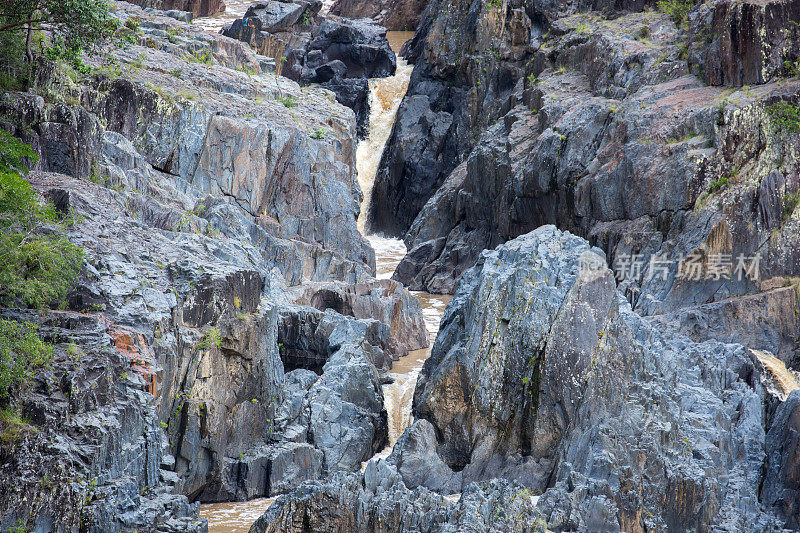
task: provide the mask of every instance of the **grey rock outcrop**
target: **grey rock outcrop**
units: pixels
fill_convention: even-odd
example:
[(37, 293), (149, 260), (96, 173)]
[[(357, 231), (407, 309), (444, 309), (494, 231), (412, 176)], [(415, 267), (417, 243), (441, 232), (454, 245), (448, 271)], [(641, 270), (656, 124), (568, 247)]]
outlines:
[[(773, 401), (757, 377), (760, 370), (752, 354), (741, 346), (710, 341), (697, 344), (677, 334), (661, 332), (633, 311), (617, 288), (603, 254), (584, 240), (546, 226), (483, 254), (476, 265), (464, 275), (446, 313), (430, 359), (426, 362), (415, 390), (414, 409), (420, 419), (402, 437), (390, 458), (410, 487), (419, 485), (455, 493), (473, 481), (504, 477), (543, 494), (537, 505), (552, 529), (621, 531), (684, 528), (742, 530), (776, 527), (780, 522), (760, 507), (759, 490), (763, 477), (765, 430), (769, 425), (763, 406)], [(437, 458), (428, 458), (434, 441)]]
[[(299, 87), (296, 82), (258, 71), (259, 59), (244, 43), (120, 2), (113, 13), (122, 21), (137, 18), (136, 44), (110, 49), (116, 68), (98, 58), (87, 58), (94, 72), (73, 81), (56, 67), (38, 72), (37, 93), (3, 93), (0, 125), (29, 142), (42, 157), (29, 179), (38, 193), (53, 201), (59, 212), (79, 215), (66, 231), (68, 239), (85, 249), (85, 267), (68, 302), (76, 317), (99, 315), (106, 321), (116, 349), (158, 369), (147, 386), (157, 405), (156, 429), (167, 434), (163, 468), (154, 475), (165, 480), (155, 499), (133, 498), (143, 488), (127, 482), (97, 492), (94, 507), (75, 499), (76, 514), (86, 514), (88, 527), (154, 529), (167, 515), (191, 525), (198, 519), (186, 500), (224, 501), (267, 496), (293, 490), (298, 484), (342, 470), (353, 471), (386, 443), (386, 419), (378, 368), (387, 369), (394, 357), (419, 346), (422, 324), (418, 302), (396, 282), (374, 280), (375, 253), (355, 227), (361, 196), (355, 173), (356, 127), (353, 112), (337, 103), (330, 91)], [(328, 307), (327, 293), (344, 295), (353, 313)], [(314, 354), (313, 373), (286, 348)], [(57, 499), (42, 499), (42, 506), (58, 506)]]
[[(770, 350), (794, 366), (798, 360), (796, 294), (800, 265), (796, 195), (800, 189), (796, 132), (790, 117), (796, 110), (800, 86), (795, 79), (776, 79), (787, 73), (772, 67), (757, 87), (727, 88), (706, 85), (710, 80), (696, 68), (692, 43), (700, 40), (699, 18), (710, 9), (729, 9), (754, 14), (730, 31), (757, 32), (774, 44), (762, 47), (770, 65), (789, 60), (795, 33), (790, 1), (762, 6), (720, 2), (691, 9), (688, 23), (678, 27), (668, 16), (631, 5), (608, 18), (584, 10), (617, 7), (554, 3), (551, 9), (537, 4), (541, 18), (526, 12), (532, 24), (528, 48), (513, 45), (514, 5), (507, 10), (505, 26), (491, 26), (495, 11), (479, 9), (477, 26), (470, 26), (442, 4), (439, 18), (422, 26), (409, 51), (417, 63), (375, 185), (372, 218), (397, 221), (397, 227), (375, 226), (391, 233), (403, 233), (409, 251), (393, 277), (413, 289), (452, 294), (462, 273), (475, 263), (480, 253), (547, 223), (583, 236), (606, 252), (635, 311), (680, 326), (696, 340), (736, 341), (737, 331), (746, 330), (748, 346)], [(479, 47), (481, 23), (505, 35), (498, 45), (499, 60), (478, 71), (459, 62), (455, 44)], [(700, 280), (684, 280), (678, 266), (686, 257), (700, 257)], [(757, 276), (733, 275), (739, 259), (747, 260), (761, 255)], [(731, 258), (729, 271), (718, 280), (708, 275), (716, 257)], [(649, 265), (662, 258), (670, 263), (665, 275), (649, 276)], [(506, 92), (494, 89), (492, 72), (504, 67)], [(618, 271), (631, 256), (643, 265), (640, 273)], [(455, 105), (466, 86), (475, 91), (469, 105)], [(769, 17), (770, 31), (757, 29), (773, 9), (788, 16)], [(755, 61), (753, 54), (737, 56), (744, 61)], [(475, 31), (474, 46), (463, 41)], [(475, 133), (472, 137), (462, 134), (467, 126)], [(463, 118), (456, 110), (471, 109)]]
[(280, 60), (276, 72), (303, 85), (315, 83), (334, 92), (339, 102), (355, 112), (359, 136), (364, 136), (368, 124), (369, 102), (368, 78), (390, 76), (396, 71), (396, 58), (386, 38), (386, 29), (368, 19), (352, 20), (332, 16), (318, 17), (322, 2), (287, 2), (270, 0), (253, 4), (244, 15), (222, 31), (224, 35), (249, 43), (257, 53)]
[(211, 16), (225, 11), (226, 7), (224, 0), (128, 0), (133, 4), (137, 5), (143, 8), (148, 8), (163, 11), (170, 11), (174, 10), (191, 13), (194, 18)]
[(800, 528), (800, 478), (797, 471), (800, 466), (800, 390), (796, 390), (778, 407), (766, 438), (767, 461), (766, 466), (766, 474), (762, 494), (765, 505), (775, 508), (786, 521), (786, 527), (796, 530)]
[(68, 531), (111, 532), (136, 529), (169, 532), (206, 532), (206, 523), (197, 516), (198, 504), (190, 504), (186, 497), (174, 493), (175, 475), (166, 469), (173, 459), (169, 453), (166, 435), (160, 426), (155, 401), (138, 369), (125, 352), (116, 348), (106, 321), (100, 317), (67, 312), (46, 312), (6, 310), (0, 311), (2, 318), (37, 324), (41, 338), (56, 343), (54, 359), (46, 372), (39, 373), (19, 398), (20, 412), (29, 425), (16, 440), (4, 441), (0, 451), (0, 474), (5, 481), (0, 488), (0, 528), (11, 531), (18, 527), (39, 531)]
[(444, 533), (493, 531), (502, 532), (544, 532), (546, 525), (535, 508), (529, 492), (516, 485), (500, 480), (480, 485), (474, 484), (466, 489), (457, 502), (423, 488), (409, 490), (395, 469), (383, 460), (369, 462), (364, 473), (335, 476), (331, 481), (302, 484), (295, 492), (280, 498), (251, 526), (250, 533), (263, 533), (319, 531), (344, 531), (364, 533), (387, 531), (397, 532)]
[(222, 30), (223, 35), (248, 43), (256, 53), (272, 58), (284, 57), (288, 51), (295, 48), (303, 47), (311, 37), (310, 32), (312, 27), (318, 23), (318, 15), (322, 5), (320, 0), (288, 2), (277, 0), (264, 0), (252, 4), (247, 10), (242, 18), (235, 20)]
[(427, 330), (423, 321), (419, 301), (396, 282), (389, 280), (375, 280), (362, 282), (347, 286), (319, 283), (303, 285), (301, 294), (294, 298), (295, 303), (310, 306), (322, 311), (330, 309), (344, 316), (350, 316), (360, 319), (376, 319), (381, 323), (389, 325), (388, 339), (382, 344), (388, 355), (394, 358), (405, 356), (408, 352), (428, 347), (429, 343)]
[(303, 84), (316, 83), (335, 92), (338, 101), (355, 112), (360, 135), (364, 136), (368, 124), (369, 106), (369, 89), (367, 78), (392, 76), (396, 69), (396, 58), (386, 38), (386, 29), (367, 19), (355, 20), (327, 18), (312, 30), (310, 39), (304, 47), (292, 49), (286, 53), (286, 63), (282, 71), (284, 75)]

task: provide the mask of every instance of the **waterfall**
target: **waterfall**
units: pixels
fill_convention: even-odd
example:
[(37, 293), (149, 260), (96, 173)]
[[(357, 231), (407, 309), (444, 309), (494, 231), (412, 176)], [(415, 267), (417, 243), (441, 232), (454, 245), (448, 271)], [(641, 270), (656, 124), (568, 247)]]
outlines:
[[(369, 98), (370, 109), (368, 135), (357, 147), (356, 162), (359, 184), (364, 195), (357, 226), (363, 235), (365, 231), (365, 223), (375, 177), (382, 154), (391, 132), (399, 106), (407, 90), (413, 67), (402, 58), (397, 57), (397, 69), (394, 75), (386, 78), (375, 78), (369, 80), (370, 93)], [(413, 36), (413, 32), (388, 32), (387, 37), (393, 50), (398, 51), (404, 42)]]
[[(402, 58), (398, 58), (395, 76), (370, 80), (370, 111), (368, 135), (357, 147), (356, 160), (359, 183), (364, 196), (358, 221), (359, 230), (365, 234), (365, 224), (375, 178), (385, 146), (391, 133), (400, 104), (407, 90), (413, 67)], [(423, 364), (430, 354), (430, 349), (415, 351), (395, 362), (389, 375), (393, 382), (383, 386), (384, 401), (388, 416), (389, 444), (377, 457), (384, 457), (388, 455), (399, 437), (412, 420), (411, 411), (414, 389)], [(390, 278), (406, 251), (402, 240), (369, 235), (368, 239), (376, 252), (377, 278)], [(439, 323), (449, 297), (416, 292), (414, 294), (420, 301), (425, 322), (432, 344), (438, 331)], [(387, 38), (396, 54), (405, 41), (413, 37), (413, 32), (387, 32)]]

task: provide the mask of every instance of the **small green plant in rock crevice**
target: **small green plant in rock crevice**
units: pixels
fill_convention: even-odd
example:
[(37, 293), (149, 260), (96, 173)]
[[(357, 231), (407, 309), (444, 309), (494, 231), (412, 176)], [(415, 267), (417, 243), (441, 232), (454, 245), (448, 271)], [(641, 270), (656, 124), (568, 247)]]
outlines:
[(696, 0), (660, 0), (657, 4), (658, 10), (667, 15), (676, 25), (679, 29), (683, 25), (691, 8), (695, 5)]
[(731, 179), (727, 176), (722, 176), (710, 184), (708, 192), (712, 194), (721, 190), (727, 187)]
[(783, 132), (796, 133), (800, 132), (800, 105), (785, 101), (782, 101), (769, 105), (765, 109), (776, 129)]
[(208, 48), (204, 50), (198, 50), (194, 52), (186, 58), (186, 62), (204, 64), (209, 66), (214, 64), (214, 59), (212, 53)]
[(287, 108), (293, 108), (297, 106), (297, 98), (292, 96), (279, 96), (275, 98)]
[(788, 219), (794, 212), (796, 208), (800, 202), (800, 191), (786, 195), (783, 199), (783, 206), (782, 215), (784, 220)]
[(219, 348), (221, 345), (221, 335), (219, 329), (215, 327), (211, 327), (204, 334), (203, 338), (197, 347), (200, 351), (206, 349), (213, 347)]

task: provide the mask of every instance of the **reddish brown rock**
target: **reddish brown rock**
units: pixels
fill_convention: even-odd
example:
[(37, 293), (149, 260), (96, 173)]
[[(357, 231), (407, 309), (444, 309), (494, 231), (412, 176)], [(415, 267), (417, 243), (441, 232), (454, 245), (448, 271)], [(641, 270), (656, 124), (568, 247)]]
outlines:
[(426, 0), (383, 0), (379, 1), (363, 0), (338, 0), (331, 8), (331, 13), (337, 15), (348, 18), (371, 18), (389, 30), (412, 31), (416, 29), (420, 21), (421, 15), (427, 5)]
[(196, 17), (204, 17), (213, 15), (225, 11), (226, 7), (224, 0), (129, 0), (130, 3), (137, 5), (143, 8), (151, 8), (164, 11), (175, 10), (190, 12)]

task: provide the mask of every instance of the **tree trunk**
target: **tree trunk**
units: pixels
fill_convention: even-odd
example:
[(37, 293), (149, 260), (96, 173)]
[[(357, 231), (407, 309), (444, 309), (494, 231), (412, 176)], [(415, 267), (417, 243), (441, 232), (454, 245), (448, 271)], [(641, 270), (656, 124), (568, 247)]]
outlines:
[(33, 63), (33, 55), (31, 47), (32, 23), (29, 22), (27, 26), (25, 46), (26, 48), (26, 58), (29, 63)]

